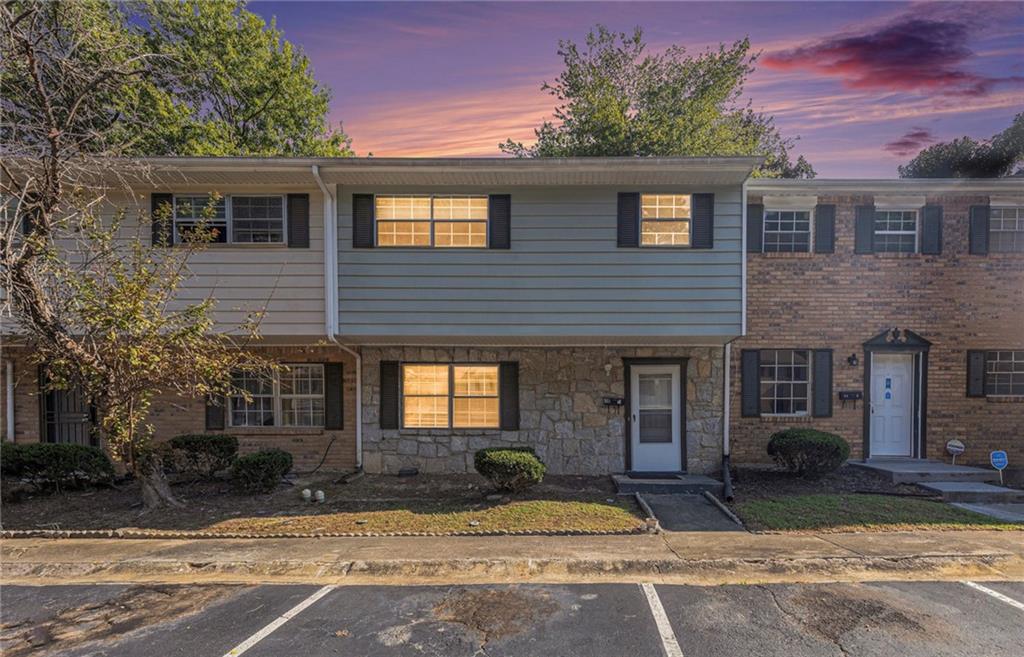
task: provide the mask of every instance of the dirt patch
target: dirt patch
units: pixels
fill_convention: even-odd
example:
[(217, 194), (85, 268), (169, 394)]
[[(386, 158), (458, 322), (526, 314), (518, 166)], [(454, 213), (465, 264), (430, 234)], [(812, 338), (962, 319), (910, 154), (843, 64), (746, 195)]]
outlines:
[(237, 586), (180, 586), (170, 587), (148, 586), (131, 588), (110, 599), (63, 609), (50, 618), (34, 623), (25, 622), (0, 625), (0, 653), (7, 657), (20, 657), (44, 650), (48, 653), (60, 652), (88, 643), (121, 638), (127, 633), (140, 628), (168, 622), (196, 613), (208, 606), (238, 592), (242, 588)]
[(771, 499), (785, 496), (804, 495), (824, 493), (868, 493), (907, 496), (933, 497), (934, 495), (913, 484), (893, 484), (889, 479), (872, 471), (854, 466), (846, 465), (816, 480), (803, 479), (787, 472), (769, 468), (737, 468), (733, 480), (734, 494), (737, 501), (745, 501), (758, 499)]
[(792, 597), (783, 599), (771, 588), (767, 589), (778, 607), (784, 614), (806, 631), (829, 641), (842, 648), (842, 641), (848, 633), (858, 631), (870, 633), (879, 632), (891, 637), (912, 641), (926, 639), (930, 642), (942, 642), (950, 640), (947, 621), (920, 611), (909, 605), (902, 605), (898, 599), (860, 584), (852, 584), (847, 586), (803, 587)]
[(541, 619), (551, 615), (557, 610), (557, 605), (543, 593), (536, 593), (515, 589), (457, 589), (444, 598), (434, 609), (435, 616), (441, 620), (463, 625), (479, 635), (479, 650), (484, 651), (488, 642), (524, 632)]

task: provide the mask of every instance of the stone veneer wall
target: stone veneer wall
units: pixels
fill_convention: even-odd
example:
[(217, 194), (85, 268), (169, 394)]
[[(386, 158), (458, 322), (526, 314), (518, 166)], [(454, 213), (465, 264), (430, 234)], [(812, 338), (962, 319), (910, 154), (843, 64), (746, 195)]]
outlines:
[[(385, 347), (363, 349), (363, 464), (368, 472), (396, 473), (400, 467), (415, 466), (425, 473), (473, 472), (473, 453), (478, 449), (495, 446), (533, 446), (552, 474), (599, 475), (625, 470), (625, 409), (603, 407), (602, 397), (624, 395), (624, 357), (688, 357), (686, 422), (687, 470), (693, 473), (712, 473), (720, 470), (723, 402), (722, 347), (671, 348), (543, 348)], [(515, 361), (519, 362), (520, 431), (466, 430), (380, 429), (378, 422), (380, 397), (379, 364), (383, 359), (410, 362), (486, 362)]]

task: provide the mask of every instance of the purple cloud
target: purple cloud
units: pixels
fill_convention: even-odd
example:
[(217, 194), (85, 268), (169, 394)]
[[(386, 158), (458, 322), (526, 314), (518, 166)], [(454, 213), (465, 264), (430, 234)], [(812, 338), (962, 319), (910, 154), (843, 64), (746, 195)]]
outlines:
[(915, 154), (928, 145), (936, 142), (936, 139), (929, 129), (918, 127), (914, 127), (902, 136), (885, 144), (884, 149), (889, 152), (902, 157)]
[(895, 91), (923, 91), (948, 95), (986, 95), (997, 85), (1024, 81), (1021, 76), (993, 77), (973, 72), (965, 65), (974, 56), (967, 44), (972, 31), (972, 25), (951, 18), (925, 19), (903, 15), (878, 29), (857, 34), (837, 34), (813, 43), (767, 55), (762, 61), (766, 68), (778, 70), (807, 70), (838, 78), (849, 88)]

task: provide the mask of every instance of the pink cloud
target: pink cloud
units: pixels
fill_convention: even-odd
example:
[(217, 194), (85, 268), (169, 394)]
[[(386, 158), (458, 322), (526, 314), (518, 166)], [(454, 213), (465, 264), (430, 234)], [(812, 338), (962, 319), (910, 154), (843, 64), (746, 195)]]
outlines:
[(934, 143), (936, 139), (929, 129), (919, 127), (915, 127), (905, 133), (900, 137), (885, 144), (883, 148), (887, 151), (901, 157), (905, 156), (914, 155), (927, 145)]

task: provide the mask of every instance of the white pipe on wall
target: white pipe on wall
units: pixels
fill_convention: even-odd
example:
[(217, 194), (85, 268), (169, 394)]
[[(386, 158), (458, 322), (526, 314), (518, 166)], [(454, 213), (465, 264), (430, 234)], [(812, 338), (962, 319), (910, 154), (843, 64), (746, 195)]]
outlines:
[(723, 456), (730, 456), (730, 429), (731, 395), (730, 391), (731, 377), (731, 343), (726, 343), (724, 347), (723, 362), (724, 369), (723, 373), (724, 383), (723, 410), (724, 417), (723, 426)]
[(14, 362), (8, 358), (5, 363), (6, 385), (6, 432), (5, 439), (8, 441), (14, 441), (15, 435), (15, 409), (14, 396), (15, 392), (14, 373)]

